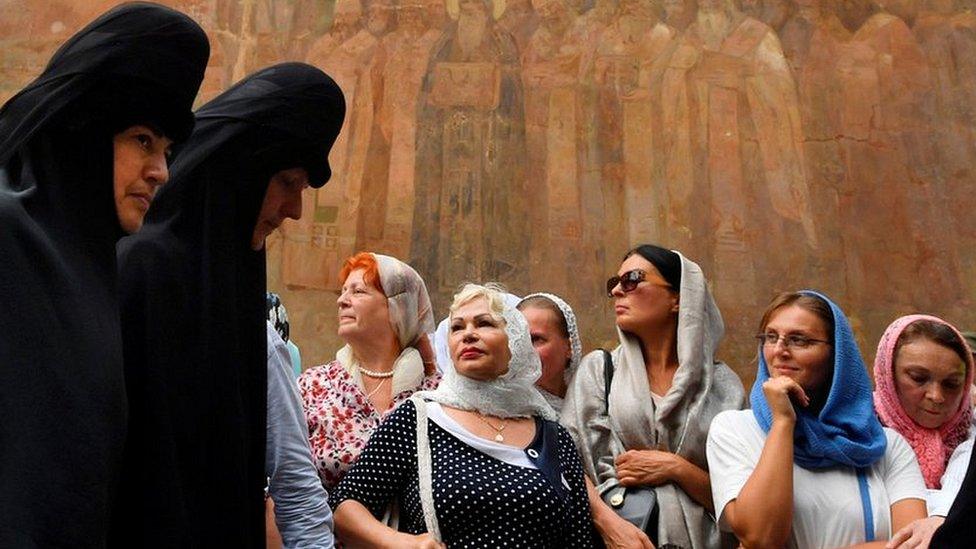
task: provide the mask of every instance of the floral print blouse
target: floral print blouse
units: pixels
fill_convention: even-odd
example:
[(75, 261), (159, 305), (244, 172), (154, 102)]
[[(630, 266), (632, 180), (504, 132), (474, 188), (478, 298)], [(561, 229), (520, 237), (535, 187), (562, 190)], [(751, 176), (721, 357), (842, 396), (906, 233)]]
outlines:
[(298, 379), (310, 438), (313, 461), (325, 488), (331, 493), (344, 475), (356, 461), (374, 431), (385, 418), (416, 391), (435, 390), (440, 380), (440, 375), (436, 373), (426, 376), (418, 389), (404, 391), (395, 396), (389, 410), (381, 414), (373, 406), (357, 383), (339, 361), (335, 360), (325, 365), (306, 370)]

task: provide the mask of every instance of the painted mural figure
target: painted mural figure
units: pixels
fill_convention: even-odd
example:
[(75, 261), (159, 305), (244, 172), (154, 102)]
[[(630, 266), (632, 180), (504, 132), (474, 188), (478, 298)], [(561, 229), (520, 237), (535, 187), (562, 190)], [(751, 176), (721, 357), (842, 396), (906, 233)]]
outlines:
[(664, 12), (664, 21), (671, 27), (679, 31), (685, 30), (695, 19), (695, 11), (694, 0), (663, 0), (662, 5)]
[(569, 282), (579, 274), (573, 269), (552, 269), (556, 265), (568, 267), (583, 247), (583, 228), (579, 154), (579, 136), (584, 129), (580, 117), (581, 103), (579, 71), (586, 35), (573, 8), (564, 0), (536, 0), (533, 5), (540, 19), (540, 24), (530, 41), (522, 59), (525, 96), (526, 143), (529, 156), (538, 160), (527, 166), (528, 180), (541, 183), (541, 188), (530, 196), (530, 208), (534, 230), (531, 243), (531, 278), (536, 281), (547, 272), (555, 275), (570, 291), (566, 298), (577, 303), (579, 297)]
[[(740, 12), (732, 0), (700, 0), (696, 21), (680, 37), (662, 73), (660, 83), (662, 139), (660, 153), (665, 162), (660, 174), (669, 199), (669, 241), (712, 264), (716, 289), (747, 299), (762, 294), (762, 281), (787, 276), (791, 265), (805, 265), (809, 252), (818, 246), (810, 205), (802, 144), (803, 137), (795, 83), (775, 33), (769, 26)], [(763, 263), (752, 250), (773, 248), (777, 252), (760, 255), (780, 257), (776, 265)]]
[[(914, 3), (910, 0), (876, 2), (876, 11), (853, 36), (848, 54), (839, 59), (846, 99), (841, 109), (846, 154), (850, 160), (847, 183), (841, 197), (840, 223), (857, 222), (859, 229), (844, 236), (850, 295), (866, 304), (893, 300), (903, 307), (922, 308), (954, 301), (959, 292), (958, 267), (951, 239), (943, 238), (951, 229), (951, 222), (944, 213), (944, 182), (938, 167), (940, 161), (931, 121), (934, 114), (933, 88), (927, 60), (905, 21), (915, 18)], [(864, 315), (873, 314), (865, 306)]]
[(388, 5), (376, 0), (368, 4), (365, 14), (360, 0), (338, 0), (332, 31), (311, 45), (307, 59), (310, 64), (329, 70), (345, 95), (347, 103), (347, 120), (332, 151), (330, 162), (335, 168), (335, 175), (328, 185), (318, 190), (307, 189), (303, 202), (303, 217), (297, 222), (288, 221), (283, 224), (282, 277), (286, 285), (333, 291), (339, 287), (337, 276), (343, 259), (355, 253), (359, 210), (366, 159), (374, 111), (374, 70), (373, 59), (380, 42), (379, 38), (387, 28), (391, 14)]
[(377, 156), (370, 161), (384, 167), (376, 176), (385, 178), (384, 185), (376, 187), (375, 194), (385, 193), (384, 208), (376, 210), (371, 216), (360, 216), (365, 243), (360, 245), (360, 249), (379, 249), (400, 257), (409, 257), (413, 223), (416, 188), (417, 108), (418, 100), (434, 47), (443, 35), (443, 26), (446, 15), (444, 4), (440, 1), (404, 0), (398, 7), (398, 30), (390, 35), (387, 41), (390, 49), (383, 71), (383, 93), (377, 118), (377, 131), (388, 144), (386, 157)]
[[(967, 200), (976, 181), (976, 168), (972, 165), (976, 154), (976, 16), (969, 10), (961, 10), (961, 3), (954, 0), (925, 0), (923, 9), (916, 18), (913, 31), (929, 63), (935, 92), (938, 141), (942, 159), (942, 172), (946, 179), (949, 202), (949, 210), (954, 221), (959, 250), (973, 249), (976, 244), (976, 220), (967, 204)], [(970, 260), (962, 264), (964, 280), (971, 280), (976, 274), (976, 262)]]
[[(528, 46), (529, 41), (539, 25), (539, 19), (532, 7), (531, 0), (508, 0), (504, 6), (504, 11), (497, 19), (497, 25), (504, 32), (512, 36), (516, 46), (517, 53), (521, 56)], [(495, 8), (496, 12), (499, 6), (497, 3)]]
[(838, 105), (845, 101), (836, 69), (837, 61), (844, 53), (845, 44), (853, 35), (844, 26), (834, 10), (821, 0), (797, 0), (795, 10), (780, 33), (784, 53), (793, 71), (797, 84), (804, 140), (804, 148), (812, 211), (819, 212), (817, 225), (818, 239), (821, 245), (818, 254), (811, 258), (816, 264), (815, 272), (825, 288), (844, 288), (844, 270), (831, 267), (842, 264), (843, 259), (842, 241), (844, 229), (837, 221), (838, 194), (846, 176), (846, 162), (842, 145), (838, 136), (842, 134)]
[(610, 189), (621, 189), (620, 197), (624, 219), (624, 232), (629, 242), (661, 241), (661, 227), (667, 205), (661, 199), (664, 194), (653, 186), (653, 170), (658, 161), (652, 144), (660, 122), (653, 111), (651, 92), (652, 73), (656, 70), (662, 55), (672, 44), (676, 31), (659, 20), (650, 4), (638, 0), (621, 0), (618, 13), (599, 36), (590, 75), (598, 91), (600, 162), (607, 167), (604, 185)]
[(523, 102), (517, 54), (512, 37), (497, 27), (492, 17), (493, 7), (489, 0), (463, 0), (448, 4), (448, 13), (458, 21), (435, 48), (418, 104), (416, 188), (411, 264), (424, 275), (435, 298), (435, 306), (444, 306), (459, 283), (466, 280), (497, 280), (517, 291), (526, 280), (529, 231), (526, 184), (522, 171), (525, 161)]

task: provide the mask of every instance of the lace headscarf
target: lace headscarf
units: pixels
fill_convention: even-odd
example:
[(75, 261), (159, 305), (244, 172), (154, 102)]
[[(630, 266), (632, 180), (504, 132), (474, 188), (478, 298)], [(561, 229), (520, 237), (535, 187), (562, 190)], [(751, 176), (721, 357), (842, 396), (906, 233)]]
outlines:
[(420, 336), (434, 330), (435, 326), (431, 303), (425, 283), (418, 273), (409, 265), (395, 258), (380, 254), (373, 253), (378, 265), (380, 283), (387, 297), (390, 321), (397, 336), (401, 348), (413, 346)]
[[(438, 371), (442, 373), (451, 366), (452, 361), (448, 347), (449, 326), (450, 322), (450, 314), (437, 325), (436, 331), (430, 334), (436, 357), (436, 367)], [(509, 293), (504, 293), (503, 298), (507, 306), (515, 307), (521, 302), (521, 298), (516, 295)]]
[[(530, 417), (538, 415), (548, 420), (557, 421), (558, 415), (534, 386), (541, 374), (541, 362), (532, 344), (527, 321), (519, 310), (502, 297), (499, 301), (504, 304), (501, 312), (511, 358), (506, 373), (490, 381), (481, 381), (465, 377), (457, 372), (452, 362), (442, 365), (444, 372), (442, 380), (437, 390), (418, 393), (420, 397), (456, 408), (504, 418)], [(497, 291), (489, 288), (489, 292)]]
[(906, 328), (916, 321), (926, 320), (947, 326), (964, 342), (963, 336), (951, 325), (938, 317), (926, 315), (910, 315), (899, 318), (888, 327), (880, 340), (874, 365), (874, 377), (876, 386), (873, 395), (875, 409), (882, 424), (899, 432), (911, 445), (918, 459), (926, 485), (930, 489), (939, 487), (949, 458), (956, 447), (968, 437), (972, 416), (969, 388), (972, 383), (974, 369), (972, 355), (967, 352), (965, 381), (962, 398), (958, 408), (949, 420), (938, 429), (926, 429), (910, 418), (900, 403), (894, 379), (896, 344)]
[(582, 358), (582, 347), (577, 320), (572, 308), (563, 299), (553, 294), (540, 292), (527, 295), (521, 300), (524, 302), (529, 299), (539, 297), (547, 299), (557, 306), (565, 320), (569, 337), (571, 353), (570, 363), (566, 370), (566, 374), (567, 380), (579, 364)]

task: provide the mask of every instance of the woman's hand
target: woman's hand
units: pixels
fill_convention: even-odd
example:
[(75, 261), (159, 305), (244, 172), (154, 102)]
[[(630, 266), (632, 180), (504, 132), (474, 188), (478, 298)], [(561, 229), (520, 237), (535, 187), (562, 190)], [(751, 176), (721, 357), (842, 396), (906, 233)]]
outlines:
[(391, 541), (388, 546), (392, 548), (421, 549), (446, 549), (446, 545), (438, 542), (433, 539), (429, 533), (414, 535), (399, 533)]
[(603, 520), (595, 521), (595, 525), (607, 549), (654, 549), (654, 546), (646, 534), (631, 523), (611, 512), (605, 516)]
[(421, 334), (413, 346), (418, 350), (424, 365), (424, 372), (425, 376), (429, 376), (437, 371), (436, 360), (436, 353), (430, 340), (426, 334)]
[(939, 516), (933, 516), (926, 518), (915, 520), (895, 533), (891, 540), (886, 544), (886, 549), (924, 549), (928, 548), (933, 536), (936, 531), (944, 522), (946, 518)]
[(771, 378), (764, 382), (762, 388), (773, 417), (773, 421), (779, 420), (795, 423), (796, 416), (791, 397), (800, 405), (804, 407), (809, 405), (810, 399), (800, 385), (790, 377), (782, 376)]
[(675, 481), (677, 477), (677, 471), (681, 465), (682, 458), (672, 453), (655, 450), (630, 450), (621, 454), (615, 459), (616, 475), (621, 485), (626, 486), (657, 486)]

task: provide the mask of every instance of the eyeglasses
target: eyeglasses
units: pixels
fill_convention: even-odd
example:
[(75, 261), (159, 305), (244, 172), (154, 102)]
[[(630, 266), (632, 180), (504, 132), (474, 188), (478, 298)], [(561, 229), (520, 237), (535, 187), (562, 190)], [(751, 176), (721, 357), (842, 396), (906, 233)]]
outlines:
[(670, 285), (664, 282), (655, 282), (647, 280), (647, 274), (644, 270), (638, 269), (625, 272), (621, 275), (611, 277), (607, 280), (606, 285), (607, 297), (613, 297), (613, 289), (619, 284), (623, 292), (627, 293), (635, 290), (640, 283), (645, 281), (651, 284), (671, 289)]
[(817, 343), (828, 344), (832, 343), (829, 341), (816, 339), (797, 334), (780, 335), (774, 332), (768, 332), (770, 333), (758, 334), (755, 337), (760, 343), (768, 347), (775, 347), (778, 342), (782, 339), (784, 346), (788, 349), (806, 349)]

